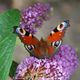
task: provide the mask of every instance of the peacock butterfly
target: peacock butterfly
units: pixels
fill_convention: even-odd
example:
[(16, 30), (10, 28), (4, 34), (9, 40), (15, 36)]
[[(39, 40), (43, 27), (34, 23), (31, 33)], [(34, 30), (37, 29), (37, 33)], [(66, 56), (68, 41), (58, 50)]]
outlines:
[(23, 43), (26, 50), (29, 51), (31, 56), (34, 56), (38, 58), (48, 58), (54, 55), (54, 53), (55, 49), (59, 47), (61, 45), (63, 37), (64, 37), (65, 32), (66, 28), (67, 28), (71, 25), (69, 25), (69, 20), (65, 20), (62, 22), (50, 32), (50, 36), (49, 34), (47, 38), (45, 41), (42, 37), (41, 40), (39, 40), (33, 35), (29, 32), (24, 29), (25, 28), (23, 28), (18, 27), (17, 29), (15, 25), (14, 30), (14, 32), (17, 34), (21, 41)]

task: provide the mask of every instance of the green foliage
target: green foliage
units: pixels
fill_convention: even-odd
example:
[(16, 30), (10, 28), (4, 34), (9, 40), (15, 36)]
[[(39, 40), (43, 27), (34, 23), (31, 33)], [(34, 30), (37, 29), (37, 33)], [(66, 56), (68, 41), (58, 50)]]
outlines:
[(12, 10), (9, 10), (1, 14), (0, 15), (0, 80), (7, 80), (10, 69), (12, 62), (13, 56), (12, 58), (14, 49), (15, 48), (16, 36), (17, 35), (13, 34), (13, 26), (18, 26), (20, 21), (20, 12), (19, 11), (15, 9), (10, 9)]
[(10, 70), (9, 75), (10, 77), (14, 77), (15, 75), (16, 69), (18, 65), (18, 63), (17, 63), (14, 61), (13, 60)]

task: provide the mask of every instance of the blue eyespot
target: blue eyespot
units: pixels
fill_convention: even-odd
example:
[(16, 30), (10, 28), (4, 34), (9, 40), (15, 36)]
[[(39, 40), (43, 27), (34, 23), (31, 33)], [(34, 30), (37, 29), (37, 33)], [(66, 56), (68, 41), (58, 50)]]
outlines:
[(17, 28), (16, 31), (17, 34), (24, 36), (26, 33), (26, 31), (25, 30), (21, 28)]

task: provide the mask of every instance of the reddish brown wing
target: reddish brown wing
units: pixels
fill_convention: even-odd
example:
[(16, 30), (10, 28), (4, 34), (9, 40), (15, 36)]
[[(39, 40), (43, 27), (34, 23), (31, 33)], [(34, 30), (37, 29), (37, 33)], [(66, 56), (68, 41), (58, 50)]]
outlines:
[(40, 42), (39, 41), (36, 37), (32, 36), (20, 36), (21, 41), (26, 45), (36, 45)]
[(65, 32), (64, 31), (62, 32), (57, 32), (53, 34), (48, 36), (47, 40), (49, 41), (47, 42), (55, 42), (61, 40), (63, 37)]
[(70, 26), (69, 21), (70, 20), (65, 20), (58, 25), (58, 26), (53, 29), (47, 39), (49, 43), (50, 42), (54, 42), (62, 40), (63, 37), (66, 29)]

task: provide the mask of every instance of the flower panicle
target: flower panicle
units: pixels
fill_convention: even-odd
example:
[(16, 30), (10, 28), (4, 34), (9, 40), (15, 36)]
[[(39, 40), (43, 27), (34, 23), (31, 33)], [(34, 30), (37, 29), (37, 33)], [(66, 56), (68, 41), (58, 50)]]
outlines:
[(37, 3), (33, 5), (26, 8), (22, 10), (21, 14), (21, 18), (20, 27), (23, 28), (24, 28), (28, 31), (33, 34), (37, 32), (37, 28), (40, 28), (42, 25), (43, 21), (44, 21), (49, 19), (49, 15), (51, 7), (49, 4), (45, 3)]
[(28, 79), (33, 80), (66, 80), (70, 79), (70, 77), (78, 66), (79, 61), (77, 57), (75, 49), (68, 45), (62, 45), (59, 49), (56, 55), (52, 57), (49, 59), (38, 59), (34, 57), (28, 57), (21, 62), (21, 63), (17, 68), (15, 79), (15, 80), (19, 80), (21, 77), (21, 80), (30, 80)]

